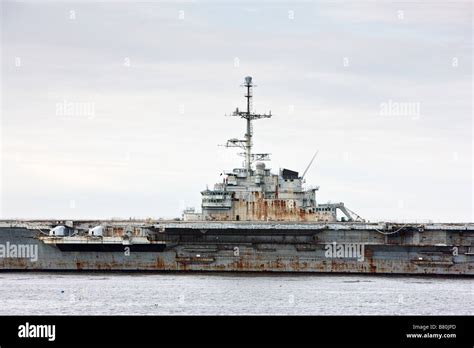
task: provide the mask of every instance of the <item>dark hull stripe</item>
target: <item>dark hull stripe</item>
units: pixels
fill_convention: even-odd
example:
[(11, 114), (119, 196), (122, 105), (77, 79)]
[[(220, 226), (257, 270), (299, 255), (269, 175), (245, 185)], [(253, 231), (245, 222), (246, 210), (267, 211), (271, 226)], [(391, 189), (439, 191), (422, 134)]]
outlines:
[(162, 252), (166, 248), (166, 244), (135, 244), (131, 245), (113, 244), (56, 244), (59, 250), (66, 252), (72, 252), (76, 251), (85, 252), (123, 252), (127, 251), (134, 252)]

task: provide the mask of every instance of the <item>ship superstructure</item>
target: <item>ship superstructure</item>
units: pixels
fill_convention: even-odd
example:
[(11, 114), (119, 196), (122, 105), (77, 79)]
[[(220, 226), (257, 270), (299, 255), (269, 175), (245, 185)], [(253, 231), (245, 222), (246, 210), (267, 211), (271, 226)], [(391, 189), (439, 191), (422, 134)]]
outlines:
[(340, 211), (343, 215), (341, 221), (352, 221), (360, 218), (341, 203), (318, 204), (316, 200), (316, 193), (320, 186), (304, 188), (306, 170), (301, 177), (297, 171), (286, 169), (280, 169), (278, 174), (272, 173), (270, 169), (266, 167), (264, 161), (270, 161), (270, 153), (253, 153), (253, 121), (272, 117), (271, 112), (264, 114), (259, 114), (252, 112), (253, 84), (252, 77), (247, 76), (243, 86), (246, 90), (246, 111), (237, 109), (230, 116), (239, 117), (246, 121), (246, 132), (243, 139), (232, 138), (227, 141), (226, 146), (240, 148), (245, 152), (239, 153), (245, 158), (243, 167), (223, 172), (223, 181), (214, 185), (214, 189), (207, 189), (201, 192), (202, 196), (202, 214), (194, 213), (194, 210), (186, 210), (183, 218), (188, 221), (195, 220), (228, 221), (314, 221), (333, 222), (337, 221), (337, 212)]

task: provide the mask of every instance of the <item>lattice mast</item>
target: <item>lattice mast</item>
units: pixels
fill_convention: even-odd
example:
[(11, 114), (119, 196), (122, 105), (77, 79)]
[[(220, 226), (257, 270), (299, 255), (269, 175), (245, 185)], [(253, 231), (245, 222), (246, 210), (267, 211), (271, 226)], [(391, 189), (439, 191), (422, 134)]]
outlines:
[(253, 145), (252, 140), (253, 132), (252, 121), (258, 119), (271, 117), (271, 111), (267, 114), (260, 114), (252, 113), (252, 96), (253, 98), (252, 88), (257, 86), (252, 84), (252, 77), (248, 76), (245, 78), (245, 82), (243, 86), (247, 89), (245, 97), (247, 100), (247, 111), (241, 111), (237, 108), (232, 114), (232, 116), (237, 116), (246, 119), (246, 129), (245, 140), (233, 139), (228, 140), (226, 146), (229, 147), (240, 147), (245, 149), (245, 153), (240, 154), (245, 156), (245, 167), (249, 176), (252, 169), (251, 165), (254, 160), (262, 161), (269, 160), (269, 153), (252, 153), (252, 147)]

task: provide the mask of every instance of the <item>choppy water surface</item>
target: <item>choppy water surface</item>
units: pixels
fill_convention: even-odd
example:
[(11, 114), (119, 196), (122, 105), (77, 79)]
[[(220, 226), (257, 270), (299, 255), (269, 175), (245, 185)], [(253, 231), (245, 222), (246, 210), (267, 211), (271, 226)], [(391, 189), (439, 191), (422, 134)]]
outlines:
[(60, 314), (95, 315), (215, 315), (269, 314), (320, 315), (403, 314), (426, 315), (474, 315), (474, 280), (467, 278), (440, 278), (344, 275), (251, 275), (207, 274), (117, 274), (93, 273), (89, 274), (55, 273), (1, 273), (0, 278), (0, 315), (53, 315)]

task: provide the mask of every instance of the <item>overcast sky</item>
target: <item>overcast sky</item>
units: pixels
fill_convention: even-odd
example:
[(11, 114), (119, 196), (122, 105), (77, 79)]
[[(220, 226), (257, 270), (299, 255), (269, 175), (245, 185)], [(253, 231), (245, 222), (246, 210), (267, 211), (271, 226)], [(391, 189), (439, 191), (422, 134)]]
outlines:
[(254, 108), (258, 113), (272, 110), (273, 118), (254, 122), (255, 151), (272, 153), (271, 168), (276, 171), (283, 167), (302, 172), (317, 149), (319, 154), (307, 177), (307, 185), (320, 185), (319, 202), (342, 202), (367, 220), (425, 220), (459, 222), (473, 221), (472, 21), (473, 7), (471, 1), (423, 2), (322, 1), (291, 3), (276, 1), (234, 1), (223, 4), (215, 1), (165, 2), (19, 2), (2, 1), (1, 11), (2, 87), (1, 218), (45, 218), (176, 217), (186, 205), (200, 207), (200, 191), (220, 180), (219, 172), (242, 165), (236, 150), (218, 147), (229, 138), (243, 137), (245, 121), (223, 115), (245, 105), (242, 78), (250, 74), (256, 82)]

